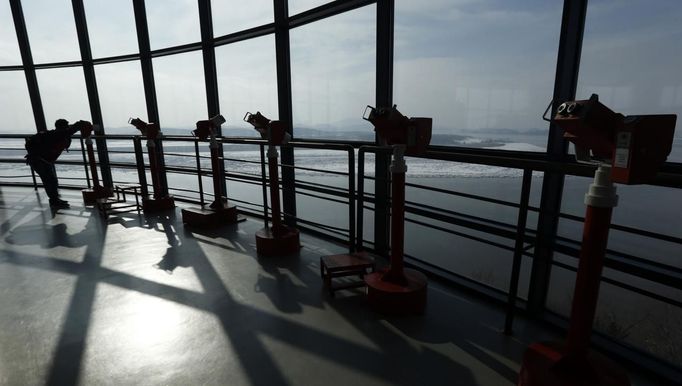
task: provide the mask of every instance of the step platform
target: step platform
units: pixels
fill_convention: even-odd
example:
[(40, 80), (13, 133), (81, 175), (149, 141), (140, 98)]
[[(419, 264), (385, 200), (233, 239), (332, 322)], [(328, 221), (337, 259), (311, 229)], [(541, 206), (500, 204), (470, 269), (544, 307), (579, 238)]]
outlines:
[(146, 213), (152, 213), (164, 211), (175, 208), (174, 199), (171, 195), (159, 198), (144, 198), (142, 201), (142, 210)]
[(82, 190), (82, 195), (84, 203), (87, 206), (96, 205), (98, 199), (113, 197), (113, 193), (108, 189), (103, 188), (95, 189), (89, 188)]
[[(335, 292), (340, 290), (354, 288), (364, 287), (366, 284), (364, 280), (364, 276), (369, 273), (375, 272), (375, 261), (363, 252), (359, 252), (351, 254), (345, 254), (329, 255), (320, 257), (320, 274), (326, 289), (328, 290), (331, 297), (335, 297)], [(333, 280), (337, 278), (353, 278), (354, 276), (358, 280)]]
[(256, 247), (258, 255), (269, 256), (284, 256), (298, 253), (301, 247), (300, 242), (300, 238), (298, 229), (288, 227), (283, 225), (281, 230), (275, 234), (271, 228), (263, 228), (256, 232)]
[[(141, 206), (139, 200), (141, 186), (137, 185), (117, 185), (114, 189), (115, 197), (108, 196), (95, 199), (95, 203), (94, 203), (105, 219), (111, 214), (116, 213), (128, 212), (135, 209), (139, 215), (141, 211)], [(127, 195), (131, 194), (135, 197), (135, 203), (131, 203), (127, 202)]]
[(593, 351), (589, 351), (586, 357), (578, 360), (567, 357), (563, 342), (543, 342), (530, 345), (524, 354), (523, 361), (517, 386), (630, 386), (630, 381), (625, 371), (618, 365), (604, 356)]
[(416, 270), (405, 268), (403, 271), (406, 281), (405, 285), (398, 284), (387, 281), (383, 278), (386, 271), (382, 270), (365, 276), (365, 282), (367, 285), (367, 297), (370, 308), (382, 314), (397, 315), (419, 315), (424, 313), (427, 300), (427, 287), (428, 283), (425, 275)]
[(230, 224), (238, 223), (240, 220), (236, 206), (230, 206), (222, 209), (189, 208), (181, 210), (182, 222), (188, 226), (200, 228), (215, 228)]

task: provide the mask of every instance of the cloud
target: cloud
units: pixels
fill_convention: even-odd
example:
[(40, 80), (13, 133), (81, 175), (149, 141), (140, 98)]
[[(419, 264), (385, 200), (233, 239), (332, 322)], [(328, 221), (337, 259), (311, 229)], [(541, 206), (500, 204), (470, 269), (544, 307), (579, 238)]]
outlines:
[(24, 15), (34, 63), (43, 63), (81, 60), (71, 2), (66, 0), (33, 0), (22, 2), (23, 11)]
[(213, 1), (211, 4), (213, 19), (213, 24), (214, 36), (220, 36), (262, 25), (268, 24), (274, 21), (273, 0), (251, 0), (247, 2), (237, 0), (229, 1)]
[(146, 121), (147, 116), (143, 84), (139, 61), (108, 64), (95, 66), (95, 71), (103, 120), (105, 128), (122, 127), (129, 128), (130, 134), (138, 134), (137, 130), (127, 124), (128, 117), (139, 117)]
[(43, 107), (48, 128), (52, 126), (55, 120), (59, 118), (64, 118), (72, 122), (82, 119), (87, 120), (91, 120), (91, 116), (87, 96), (83, 71), (81, 67), (74, 67), (72, 68), (64, 68), (37, 70), (36, 75), (38, 80)]
[(0, 120), (0, 132), (7, 133), (27, 133), (35, 132), (35, 123), (28, 93), (25, 76), (23, 71), (9, 71), (5, 72), (0, 72), (0, 89), (3, 89), (0, 93), (0, 110), (2, 117)]
[(89, 0), (85, 0), (84, 5), (90, 38), (91, 48), (93, 57), (97, 58), (127, 54), (137, 53), (139, 50), (137, 40), (137, 34), (135, 22), (133, 6), (131, 1)]
[(11, 10), (8, 2), (3, 2), (0, 6), (0, 66), (5, 65), (14, 65), (21, 64), (21, 58), (16, 36), (16, 32), (14, 28)]
[(274, 36), (266, 36), (216, 48), (216, 62), (220, 100), (221, 112), (227, 119), (227, 126), (222, 129), (224, 133), (231, 128), (251, 128), (253, 127), (242, 120), (246, 112), (254, 112), (259, 111), (270, 119), (277, 119), (279, 116), (277, 100), (277, 86), (275, 48)]
[(183, 44), (197, 42), (201, 39), (199, 20), (198, 5), (195, 0), (149, 0), (145, 1), (151, 49), (158, 49)]
[(293, 115), (295, 125), (311, 127), (355, 129), (367, 128), (367, 124), (361, 117), (364, 106), (375, 103), (375, 20), (376, 8), (372, 5), (294, 29), (290, 32), (291, 52)]
[(154, 74), (160, 122), (162, 127), (188, 128), (188, 131), (194, 127), (197, 120), (204, 119), (207, 115), (206, 97), (202, 53), (197, 51), (153, 59)]

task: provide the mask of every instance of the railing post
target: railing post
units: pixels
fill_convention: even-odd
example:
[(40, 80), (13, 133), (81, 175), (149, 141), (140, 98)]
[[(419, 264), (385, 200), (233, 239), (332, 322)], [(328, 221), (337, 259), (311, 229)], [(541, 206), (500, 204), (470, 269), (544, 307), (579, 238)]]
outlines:
[(268, 227), (268, 202), (267, 187), (266, 164), (264, 146), (263, 144), (260, 144), (261, 169), (262, 184), (263, 210), (264, 228), (267, 229)]
[(201, 207), (203, 208), (205, 204), (204, 199), (203, 185), (202, 174), (200, 154), (199, 149), (198, 142), (199, 140), (195, 138), (194, 141), (195, 153), (197, 170), (198, 182), (200, 202)]
[(365, 148), (361, 146), (358, 151), (358, 172), (357, 195), (356, 208), (357, 212), (356, 221), (357, 225), (356, 234), (356, 251), (361, 251), (363, 248), (363, 242), (364, 238), (363, 234), (364, 230), (364, 173)]
[(148, 197), (148, 191), (144, 161), (144, 157), (142, 149), (141, 140), (140, 136), (135, 136), (133, 140), (136, 160), (136, 164), (138, 173), (138, 178), (140, 183), (141, 195), (144, 198)]
[(349, 205), (349, 239), (348, 243), (349, 249), (349, 253), (352, 253), (356, 251), (356, 212), (356, 203), (355, 180), (355, 150), (351, 146), (348, 152), (348, 183)]
[(524, 243), (526, 228), (530, 191), (532, 180), (532, 169), (524, 169), (523, 174), (521, 195), (519, 203), (519, 209), (517, 223), (516, 235), (512, 268), (505, 321), (504, 333), (507, 335), (512, 335), (513, 320), (516, 306), (516, 302), (518, 289), (518, 285), (524, 249)]
[(87, 184), (88, 189), (92, 188), (91, 184), (89, 171), (88, 166), (89, 163), (86, 157), (85, 147), (84, 145), (84, 141), (82, 137), (80, 137), (80, 142), (81, 150), (83, 161), (84, 168)]

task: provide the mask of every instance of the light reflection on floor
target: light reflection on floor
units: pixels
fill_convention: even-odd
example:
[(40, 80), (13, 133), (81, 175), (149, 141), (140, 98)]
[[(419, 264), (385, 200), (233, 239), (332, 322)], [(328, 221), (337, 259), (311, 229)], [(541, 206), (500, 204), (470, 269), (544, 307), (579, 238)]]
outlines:
[(50, 217), (49, 210), (15, 204), (19, 210), (0, 211), (5, 227), (0, 227), (0, 309), (0, 343), (1, 383), (16, 384), (69, 383), (98, 384), (319, 384), (406, 385), (410, 384), (513, 385), (522, 351), (530, 341), (528, 337), (505, 338), (498, 331), (504, 317), (499, 310), (433, 284), (427, 313), (424, 317), (388, 318), (369, 311), (357, 290), (331, 300), (321, 285), (318, 262), (320, 254), (338, 253), (346, 249), (305, 235), (300, 257), (257, 258), (253, 233), (263, 225), (251, 220), (218, 231), (202, 232), (184, 229), (175, 215), (145, 218), (132, 214), (119, 215), (103, 222), (78, 204), (78, 192), (70, 192), (74, 208)]

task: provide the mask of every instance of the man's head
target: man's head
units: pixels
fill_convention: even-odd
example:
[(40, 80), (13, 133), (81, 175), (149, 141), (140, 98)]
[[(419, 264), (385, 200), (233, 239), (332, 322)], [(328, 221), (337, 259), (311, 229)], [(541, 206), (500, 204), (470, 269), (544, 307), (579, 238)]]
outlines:
[(62, 118), (55, 120), (55, 128), (58, 130), (64, 130), (68, 129), (69, 126), (69, 122), (65, 119), (60, 119)]

